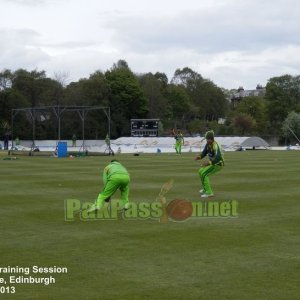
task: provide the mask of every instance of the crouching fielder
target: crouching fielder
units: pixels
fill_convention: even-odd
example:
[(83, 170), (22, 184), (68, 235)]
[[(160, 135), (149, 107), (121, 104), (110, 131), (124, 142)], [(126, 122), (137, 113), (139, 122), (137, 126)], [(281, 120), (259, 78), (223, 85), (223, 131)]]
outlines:
[(116, 160), (112, 160), (110, 164), (105, 167), (103, 173), (103, 182), (104, 186), (103, 191), (99, 194), (97, 199), (94, 205), (88, 210), (89, 212), (101, 209), (103, 205), (104, 201), (106, 202), (110, 201), (111, 196), (119, 189), (121, 192), (121, 200), (123, 204), (125, 209), (127, 209), (129, 205), (128, 194), (129, 196), (129, 189), (130, 177), (128, 172), (124, 166)]
[(224, 165), (224, 160), (222, 152), (222, 146), (214, 140), (214, 131), (209, 131), (205, 133), (205, 138), (207, 142), (201, 154), (196, 157), (195, 160), (200, 160), (207, 156), (208, 156), (208, 162), (203, 163), (201, 167), (198, 172), (202, 183), (202, 188), (200, 192), (202, 198), (212, 197), (214, 195), (209, 180), (209, 176), (214, 174), (220, 171)]

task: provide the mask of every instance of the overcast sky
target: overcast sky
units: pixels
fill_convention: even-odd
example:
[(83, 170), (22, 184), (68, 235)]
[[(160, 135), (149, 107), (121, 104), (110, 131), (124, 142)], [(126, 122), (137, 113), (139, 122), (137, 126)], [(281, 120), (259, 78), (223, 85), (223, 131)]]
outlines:
[(7, 69), (45, 70), (48, 76), (53, 78), (55, 73), (69, 73), (68, 81), (76, 81), (82, 78), (88, 78), (90, 74), (98, 70), (105, 71), (120, 59), (125, 59), (134, 73), (165, 72), (170, 80), (177, 68), (189, 67), (203, 76), (210, 79), (219, 86), (229, 89), (241, 86), (247, 89), (255, 88), (257, 84), (265, 85), (269, 78), (285, 74), (300, 75), (300, 0), (294, 0), (163, 0), (0, 0), (0, 71)]

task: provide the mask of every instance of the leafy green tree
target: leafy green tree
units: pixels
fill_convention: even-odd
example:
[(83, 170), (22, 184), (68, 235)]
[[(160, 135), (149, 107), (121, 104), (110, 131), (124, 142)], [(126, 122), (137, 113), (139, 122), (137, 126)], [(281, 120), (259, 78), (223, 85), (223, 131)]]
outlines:
[[(0, 120), (1, 124), (8, 124), (9, 128), (6, 126), (2, 126), (0, 129), (0, 136), (2, 137), (6, 131), (11, 130), (10, 126), (11, 124), (11, 116), (12, 109), (29, 106), (29, 102), (22, 94), (11, 87), (12, 83), (11, 82), (13, 75), (10, 71), (6, 71), (0, 74), (0, 80), (1, 84), (0, 93)], [(15, 119), (18, 121), (15, 125), (14, 131), (21, 137), (28, 137), (31, 133), (30, 126), (28, 126), (28, 122), (24, 114), (18, 114)]]
[(191, 91), (197, 82), (201, 82), (204, 80), (201, 75), (191, 69), (187, 67), (186, 67), (182, 69), (176, 69), (176, 70), (173, 77), (171, 81), (171, 83), (177, 85), (181, 85)]
[(220, 118), (225, 116), (227, 112), (229, 104), (225, 97), (225, 96), (221, 88), (217, 87), (212, 81), (206, 80), (199, 84), (195, 90), (193, 94), (194, 103), (200, 105), (200, 114), (205, 120), (212, 121), (216, 121)]
[(297, 140), (297, 142), (300, 142), (299, 140), (300, 138), (300, 113), (296, 113), (295, 111), (291, 111), (286, 118), (283, 123), (282, 130), (285, 136), (291, 140)]
[(12, 80), (14, 75), (13, 74), (10, 69), (6, 69), (1, 72), (0, 73), (0, 91), (3, 91), (7, 89), (11, 88), (12, 84)]
[(41, 105), (43, 101), (41, 101), (41, 94), (43, 93), (42, 80), (46, 79), (46, 75), (45, 71), (41, 71), (39, 72), (36, 70), (29, 72), (23, 69), (19, 69), (14, 73), (14, 77), (12, 81), (12, 88), (20, 92), (29, 102), (31, 107), (35, 107)]
[(279, 77), (274, 77), (270, 79), (266, 87), (266, 93), (265, 97), (268, 101), (268, 113), (271, 126), (273, 133), (280, 133), (282, 123), (285, 119), (290, 111), (300, 111), (300, 76), (283, 75)]
[[(26, 107), (39, 107), (57, 105), (61, 103), (63, 94), (63, 88), (61, 84), (55, 80), (47, 77), (45, 71), (40, 71), (34, 70), (30, 72), (22, 69), (20, 69), (14, 72), (12, 82), (12, 89), (17, 92), (25, 98), (27, 103)], [(49, 138), (56, 138), (56, 132), (57, 120), (54, 113), (50, 111), (35, 112), (33, 116), (33, 121), (31, 116), (27, 116), (27, 120), (32, 123), (34, 122), (36, 138), (38, 139)]]
[[(109, 106), (110, 89), (109, 84), (104, 74), (99, 71), (94, 72), (88, 79), (81, 79), (77, 82), (72, 82), (65, 88), (63, 101), (65, 105), (74, 106), (72, 105), (83, 106), (101, 106), (105, 107)], [(94, 111), (90, 111), (86, 116), (85, 123), (85, 137), (93, 139), (104, 138), (108, 132), (107, 118), (104, 111), (98, 110)], [(69, 139), (74, 133), (77, 137), (81, 137), (82, 133), (82, 124), (79, 115), (74, 115), (78, 112), (64, 113), (62, 132)]]
[[(104, 73), (97, 71), (86, 78), (66, 85), (66, 73), (55, 74), (55, 79), (47, 78), (45, 71), (19, 69), (14, 72), (7, 70), (0, 71), (0, 122), (10, 124), (12, 108), (63, 105), (86, 105), (109, 106), (111, 110), (111, 121), (112, 137), (116, 137), (129, 134), (130, 118), (160, 118), (165, 132), (169, 132), (171, 128), (176, 127), (188, 130), (192, 133), (198, 133), (208, 128), (214, 128), (216, 133), (223, 134), (288, 134), (281, 128), (286, 128), (283, 124), (291, 111), (300, 113), (300, 76), (285, 75), (271, 78), (267, 84), (265, 98), (257, 97), (246, 97), (230, 111), (227, 98), (231, 92), (220, 88), (210, 80), (204, 78), (198, 73), (188, 67), (176, 70), (170, 84), (166, 75), (160, 72), (135, 75), (130, 69), (125, 60), (120, 60)], [(49, 113), (37, 112), (34, 117), (37, 138), (56, 138), (57, 118), (54, 111)], [(106, 135), (107, 129), (106, 115), (100, 116), (101, 112), (89, 112), (86, 121), (86, 138), (100, 138)], [(74, 117), (74, 113), (64, 113), (62, 126), (65, 138), (69, 138), (75, 133), (79, 138), (81, 134), (81, 122), (79, 117)], [(31, 116), (19, 113), (16, 120), (15, 126), (23, 129), (19, 136), (29, 137), (31, 130)], [(222, 125), (217, 124), (218, 119), (227, 117), (227, 123)]]
[[(0, 120), (8, 122), (6, 123), (11, 124), (11, 115), (12, 109), (23, 107), (27, 107), (29, 103), (27, 99), (19, 92), (11, 88), (8, 88), (0, 93)], [(18, 113), (15, 118), (14, 126), (14, 130), (15, 136), (19, 136), (19, 138), (31, 138), (32, 134), (32, 131), (30, 123), (30, 118), (23, 113)]]
[(64, 103), (67, 105), (91, 105), (106, 106), (108, 105), (108, 101), (110, 94), (110, 90), (109, 83), (103, 73), (98, 71), (90, 75), (89, 79), (81, 79), (77, 82), (73, 82), (68, 85), (65, 89), (64, 94)]
[(211, 129), (207, 121), (206, 120), (194, 119), (187, 124), (187, 129), (189, 133), (193, 135), (194, 134), (202, 134), (208, 130), (209, 129)]
[(247, 97), (243, 98), (243, 100), (239, 102), (235, 108), (234, 114), (237, 115), (241, 114), (245, 114), (249, 115), (254, 119), (256, 123), (257, 133), (261, 134), (265, 134), (269, 128), (270, 125), (268, 120), (267, 111), (267, 102), (264, 98), (260, 97), (250, 96), (252, 97)]
[(211, 81), (203, 78), (201, 75), (187, 67), (185, 68), (176, 70), (172, 79), (171, 83), (184, 87), (190, 99), (190, 106), (191, 110), (189, 114), (189, 119), (191, 120), (194, 118), (198, 119), (202, 119), (210, 121), (217, 120), (221, 117), (224, 117), (227, 111), (228, 107), (228, 103), (222, 89), (218, 87)]
[(110, 90), (109, 104), (111, 108), (112, 126), (112, 135), (115, 137), (129, 134), (130, 120), (132, 118), (146, 118), (148, 111), (148, 104), (145, 96), (136, 76), (132, 72), (123, 61), (122, 63), (118, 63), (110, 70), (105, 73), (105, 76), (109, 84)]
[(256, 127), (256, 122), (254, 118), (250, 115), (244, 113), (240, 113), (234, 117), (233, 126), (234, 124), (235, 133), (241, 135), (252, 134)]
[(187, 118), (187, 115), (190, 109), (190, 99), (184, 88), (184, 87), (172, 84), (170, 84), (167, 89), (165, 94), (167, 99), (168, 99), (168, 103), (171, 109), (171, 123), (173, 128), (177, 128), (178, 127), (185, 130)]
[(121, 69), (125, 69), (130, 70), (128, 64), (125, 60), (121, 59), (118, 62), (113, 64), (112, 70)]
[(154, 75), (154, 76), (157, 80), (161, 82), (162, 86), (162, 88), (166, 88), (168, 84), (168, 78), (166, 74), (165, 73), (157, 72)]
[(167, 118), (171, 116), (171, 109), (168, 100), (165, 96), (167, 85), (165, 78), (161, 75), (155, 74), (154, 76), (152, 73), (148, 73), (139, 76), (139, 81), (144, 94), (147, 100), (148, 104), (148, 118), (158, 118), (163, 121)]

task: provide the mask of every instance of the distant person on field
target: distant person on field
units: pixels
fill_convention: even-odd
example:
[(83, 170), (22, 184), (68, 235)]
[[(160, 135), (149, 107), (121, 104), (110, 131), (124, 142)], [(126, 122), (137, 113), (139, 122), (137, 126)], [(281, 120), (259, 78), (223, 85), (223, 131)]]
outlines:
[(208, 156), (208, 162), (202, 163), (202, 165), (198, 172), (201, 180), (202, 186), (203, 187), (200, 192), (202, 198), (212, 197), (214, 195), (210, 184), (209, 177), (210, 176), (220, 171), (224, 165), (224, 160), (221, 145), (214, 140), (214, 133), (212, 130), (205, 133), (205, 138), (207, 142), (201, 154), (196, 157), (195, 160), (200, 160), (207, 156)]
[(10, 136), (8, 132), (6, 134), (5, 132), (4, 139), (4, 150), (8, 150), (9, 144), (9, 140)]
[(106, 145), (109, 152), (109, 155), (113, 155), (114, 157), (114, 152), (111, 147), (110, 138), (108, 134), (107, 133), (105, 140)]
[(174, 136), (176, 143), (175, 141), (175, 146), (176, 154), (181, 154), (181, 149), (184, 144), (184, 139), (183, 135), (180, 130), (176, 133), (175, 134), (175, 129), (173, 129), (173, 132)]
[(72, 139), (72, 147), (76, 147), (76, 143), (77, 139), (75, 134), (73, 134)]
[(104, 202), (109, 202), (113, 194), (119, 189), (121, 192), (121, 200), (124, 206), (124, 209), (127, 209), (129, 206), (129, 199), (128, 201), (129, 191), (130, 175), (124, 166), (120, 162), (116, 160), (112, 160), (110, 164), (105, 167), (103, 173), (103, 184), (104, 186), (102, 191), (99, 195), (95, 203), (87, 212), (91, 212), (96, 210), (100, 210), (102, 207)]

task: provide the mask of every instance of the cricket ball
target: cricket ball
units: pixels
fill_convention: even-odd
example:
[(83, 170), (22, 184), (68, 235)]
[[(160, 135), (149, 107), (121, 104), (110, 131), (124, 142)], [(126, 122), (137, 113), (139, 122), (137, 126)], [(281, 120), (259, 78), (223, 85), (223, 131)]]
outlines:
[(169, 217), (170, 218), (175, 221), (183, 221), (189, 218), (192, 214), (193, 210), (192, 203), (189, 201), (182, 199), (175, 199), (168, 203), (168, 204), (166, 208), (167, 213)]

